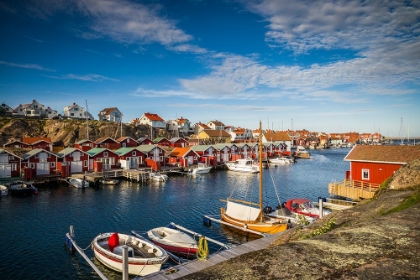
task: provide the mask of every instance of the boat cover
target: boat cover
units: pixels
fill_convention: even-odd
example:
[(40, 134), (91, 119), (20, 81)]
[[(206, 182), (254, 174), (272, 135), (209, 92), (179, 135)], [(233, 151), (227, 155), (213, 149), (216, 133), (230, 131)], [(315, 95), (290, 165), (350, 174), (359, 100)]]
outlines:
[(260, 210), (257, 208), (249, 206), (228, 201), (227, 203), (227, 207), (226, 214), (231, 217), (238, 220), (247, 221), (256, 221), (260, 214)]

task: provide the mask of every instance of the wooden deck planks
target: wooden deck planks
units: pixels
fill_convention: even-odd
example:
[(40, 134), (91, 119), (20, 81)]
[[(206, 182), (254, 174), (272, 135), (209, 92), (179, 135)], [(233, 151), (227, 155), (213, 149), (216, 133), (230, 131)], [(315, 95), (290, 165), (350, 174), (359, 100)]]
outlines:
[(284, 233), (285, 232), (281, 232), (281, 233), (274, 235), (269, 236), (236, 246), (228, 250), (221, 251), (210, 255), (207, 259), (203, 260), (199, 260), (195, 259), (187, 263), (175, 266), (178, 271), (174, 273), (166, 275), (164, 270), (143, 277), (140, 279), (176, 279), (202, 270), (217, 264), (239, 256), (243, 254), (267, 248), (268, 246), (275, 238)]

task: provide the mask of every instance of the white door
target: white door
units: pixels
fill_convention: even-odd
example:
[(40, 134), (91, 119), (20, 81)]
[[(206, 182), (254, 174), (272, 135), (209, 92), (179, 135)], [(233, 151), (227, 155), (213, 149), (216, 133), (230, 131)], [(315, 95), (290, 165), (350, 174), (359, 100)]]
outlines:
[(139, 160), (138, 159), (140, 158), (136, 157), (132, 157), (130, 159), (129, 157), (129, 162), (130, 162), (129, 166), (130, 170), (132, 168), (138, 168), (139, 164)]
[(188, 165), (193, 165), (194, 163), (193, 159), (194, 161), (194, 157), (193, 156), (189, 156), (187, 157), (188, 163)]
[(50, 168), (49, 170), (50, 163), (48, 162), (41, 162), (36, 164), (36, 175), (46, 175), (50, 173)]
[(81, 161), (74, 161), (72, 162), (71, 163), (71, 173), (81, 173), (83, 169), (82, 170), (83, 164), (83, 162)]
[(8, 157), (10, 156), (7, 154), (0, 154), (0, 164), (7, 164), (9, 161)]
[(6, 164), (0, 163), (0, 178), (11, 177), (11, 166), (10, 164)]

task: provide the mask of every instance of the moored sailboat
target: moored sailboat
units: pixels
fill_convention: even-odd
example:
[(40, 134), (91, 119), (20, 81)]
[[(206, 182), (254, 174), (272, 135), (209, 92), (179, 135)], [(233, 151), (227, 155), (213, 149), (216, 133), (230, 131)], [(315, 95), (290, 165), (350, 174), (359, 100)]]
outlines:
[[(226, 208), (221, 208), (221, 218), (224, 223), (233, 227), (239, 227), (263, 234), (275, 234), (287, 230), (288, 226), (287, 222), (285, 219), (268, 216), (268, 211), (264, 211), (263, 206), (263, 195), (262, 172), (259, 173), (259, 203), (256, 203), (248, 201), (228, 198)], [(260, 170), (262, 170), (262, 132), (261, 121), (260, 124), (259, 149), (259, 158)]]

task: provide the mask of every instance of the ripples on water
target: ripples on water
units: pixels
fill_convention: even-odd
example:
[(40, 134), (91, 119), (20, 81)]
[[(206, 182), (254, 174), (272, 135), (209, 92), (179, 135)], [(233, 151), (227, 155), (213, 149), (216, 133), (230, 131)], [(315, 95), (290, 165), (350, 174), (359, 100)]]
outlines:
[[(53, 185), (40, 188), (40, 192), (38, 196), (20, 198), (7, 196), (0, 198), (0, 235), (2, 239), (0, 262), (1, 279), (22, 279), (26, 278), (39, 279), (100, 279), (78, 253), (73, 255), (64, 247), (64, 238), (70, 225), (74, 226), (77, 244), (82, 248), (87, 248), (94, 237), (100, 233), (117, 231), (127, 233), (133, 230), (144, 232), (152, 228), (166, 225), (172, 222), (209, 237), (227, 243), (242, 243), (247, 241), (246, 237), (236, 234), (214, 222), (211, 227), (202, 226), (202, 215), (219, 215), (219, 208), (224, 205), (220, 200), (229, 197), (234, 190), (257, 201), (258, 175), (237, 173), (229, 171), (217, 171), (197, 177), (190, 177), (183, 175), (170, 176), (170, 180), (164, 183), (159, 182), (141, 183), (125, 181), (117, 186), (90, 187), (85, 190)], [(332, 181), (342, 181), (350, 164), (342, 160), (350, 149), (333, 149), (329, 150), (311, 151), (312, 159), (300, 159), (297, 164), (263, 170), (264, 197), (273, 208), (278, 204), (273, 186), (276, 186), (281, 202), (293, 197), (305, 197), (315, 201), (319, 196), (328, 198), (328, 183)], [(96, 263), (109, 279), (121, 279), (121, 275), (103, 267), (95, 259)], [(220, 246), (209, 243), (211, 253), (217, 251)], [(85, 253), (92, 258), (94, 253), (89, 247)], [(246, 190), (248, 185), (256, 186), (253, 191)]]

